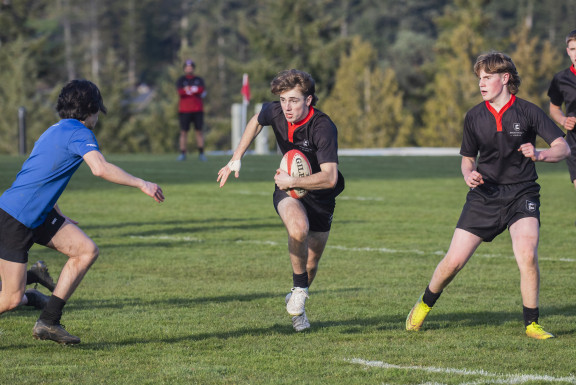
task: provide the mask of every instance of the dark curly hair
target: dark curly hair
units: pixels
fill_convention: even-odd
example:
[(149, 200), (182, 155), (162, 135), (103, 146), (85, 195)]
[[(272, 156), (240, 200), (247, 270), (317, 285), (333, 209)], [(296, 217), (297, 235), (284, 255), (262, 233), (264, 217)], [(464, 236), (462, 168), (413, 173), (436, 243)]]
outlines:
[(318, 100), (318, 98), (315, 94), (315, 82), (311, 75), (303, 71), (293, 69), (280, 72), (271, 82), (271, 92), (276, 95), (279, 95), (284, 92), (289, 91), (297, 87), (299, 87), (304, 96), (312, 95), (312, 100), (311, 105), (314, 106)]
[(101, 111), (106, 114), (107, 110), (104, 105), (102, 96), (97, 86), (93, 83), (87, 80), (72, 80), (63, 87), (59, 95), (56, 108), (61, 119), (75, 119), (83, 121), (91, 115)]

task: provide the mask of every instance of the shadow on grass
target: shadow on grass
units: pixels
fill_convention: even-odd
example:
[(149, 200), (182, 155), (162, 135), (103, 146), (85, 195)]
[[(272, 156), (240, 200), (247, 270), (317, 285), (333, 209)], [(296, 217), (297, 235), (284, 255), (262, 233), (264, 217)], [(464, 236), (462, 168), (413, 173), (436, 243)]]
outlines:
[[(132, 307), (150, 307), (159, 311), (165, 311), (167, 307), (179, 308), (193, 304), (201, 305), (208, 303), (244, 302), (272, 298), (281, 298), (283, 293), (262, 292), (242, 295), (237, 294), (207, 297), (187, 298), (173, 298), (165, 300), (148, 300), (134, 297), (118, 298), (111, 300), (73, 300), (66, 308), (67, 313), (82, 309), (128, 309)], [(296, 334), (287, 315), (286, 322), (281, 324), (277, 323), (267, 327), (259, 327), (241, 328), (236, 330), (219, 332), (194, 334), (184, 336), (146, 339), (129, 338), (122, 341), (83, 343), (76, 348), (87, 350), (95, 350), (108, 349), (112, 346), (124, 346), (153, 343), (178, 343), (188, 341), (199, 341), (216, 338), (224, 340), (249, 336), (269, 336), (274, 334), (287, 335)], [(514, 321), (522, 322), (522, 316), (521, 311), (480, 311), (478, 312), (459, 312), (435, 314), (431, 313), (428, 317), (422, 331), (431, 330), (443, 330), (456, 327), (463, 328), (472, 328), (484, 325), (501, 325)], [(310, 334), (319, 333), (322, 329), (331, 328), (341, 328), (340, 333), (349, 335), (365, 333), (367, 328), (375, 328), (380, 331), (399, 331), (404, 332), (405, 323), (405, 315), (389, 314), (383, 309), (381, 316), (352, 318), (346, 319), (335, 314), (333, 320), (321, 321), (312, 321), (312, 328), (303, 334)], [(565, 306), (556, 306), (546, 307), (541, 316), (566, 316), (573, 317), (576, 313), (576, 304), (569, 304)], [(21, 308), (8, 315), (13, 317), (34, 318), (39, 314), (37, 310), (30, 308)], [(319, 290), (314, 293), (356, 292), (366, 290), (362, 288), (343, 288), (334, 290)], [(0, 350), (16, 350), (30, 348), (29, 343), (20, 345), (0, 346)], [(576, 334), (576, 328), (571, 328), (556, 336)], [(34, 325), (32, 319), (29, 324)]]
[[(88, 343), (80, 346), (82, 349), (91, 350), (109, 349), (111, 345), (116, 346), (136, 345), (146, 343), (178, 343), (188, 341), (199, 341), (216, 338), (224, 340), (249, 336), (269, 336), (274, 334), (287, 335), (297, 334), (293, 329), (288, 318), (286, 323), (281, 324), (277, 323), (268, 327), (243, 328), (232, 331), (194, 334), (186, 336), (142, 340), (136, 339), (127, 339), (123, 341), (111, 342)], [(365, 328), (375, 327), (379, 330), (404, 332), (404, 317), (385, 313), (380, 317), (369, 317), (316, 322), (312, 320), (312, 328), (300, 334), (316, 334), (327, 328), (344, 328), (339, 332), (343, 334), (360, 334), (366, 332)], [(477, 312), (458, 313), (439, 315), (437, 320), (429, 322), (426, 329), (432, 330), (448, 329), (452, 323), (458, 323), (460, 327), (474, 327), (488, 324), (493, 325), (505, 324), (512, 320), (519, 319), (518, 312), (489, 311), (489, 312)], [(565, 307), (555, 307), (547, 308), (546, 315), (555, 315), (576, 314), (576, 305), (570, 305)], [(576, 330), (572, 330), (568, 333), (564, 333), (561, 335), (574, 334)], [(438, 325), (442, 323), (447, 325)]]

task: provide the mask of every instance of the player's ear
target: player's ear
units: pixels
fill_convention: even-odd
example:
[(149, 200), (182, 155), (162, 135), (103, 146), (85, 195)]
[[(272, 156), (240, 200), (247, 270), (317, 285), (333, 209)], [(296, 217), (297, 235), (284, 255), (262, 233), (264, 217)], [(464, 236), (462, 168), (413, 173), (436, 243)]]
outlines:
[(313, 95), (308, 95), (305, 100), (306, 101), (306, 105), (309, 107), (311, 104), (313, 99)]

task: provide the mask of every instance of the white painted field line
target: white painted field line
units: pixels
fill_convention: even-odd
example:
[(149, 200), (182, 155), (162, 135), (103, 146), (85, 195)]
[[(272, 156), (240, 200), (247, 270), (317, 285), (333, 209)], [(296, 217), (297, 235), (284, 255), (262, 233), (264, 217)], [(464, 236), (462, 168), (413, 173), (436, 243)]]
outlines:
[(204, 240), (202, 239), (192, 237), (184, 236), (169, 236), (165, 235), (155, 236), (139, 236), (133, 235), (129, 237), (135, 239), (139, 239), (164, 240), (179, 241), (200, 242), (204, 242)]
[(564, 377), (555, 377), (547, 375), (519, 374), (503, 374), (491, 373), (484, 370), (473, 370), (450, 368), (429, 367), (415, 366), (406, 366), (391, 364), (380, 361), (370, 361), (357, 358), (347, 359), (345, 361), (370, 367), (374, 367), (386, 369), (396, 369), (410, 371), (420, 371), (434, 373), (467, 376), (479, 376), (486, 379), (478, 382), (466, 382), (466, 384), (486, 384), (490, 383), (501, 384), (521, 384), (529, 382), (541, 381), (576, 384), (576, 377), (572, 376)]
[[(391, 249), (383, 247), (378, 248), (372, 247), (349, 247), (338, 245), (327, 245), (325, 248), (346, 251), (363, 252), (393, 253), (398, 254), (402, 253), (423, 255), (427, 253), (433, 255), (444, 255), (445, 251), (426, 252), (418, 249)], [(129, 237), (131, 238), (138, 239), (165, 240), (195, 242), (204, 242), (204, 239), (184, 236), (136, 236), (134, 235)], [(284, 246), (284, 243), (272, 241), (246, 240), (236, 240), (235, 243), (245, 243), (275, 246)], [(570, 258), (561, 258), (539, 257), (540, 261), (572, 262), (576, 262), (576, 259)], [(482, 254), (480, 253), (472, 257), (491, 258), (505, 258), (514, 259), (514, 256), (509, 256), (494, 254)]]
[[(349, 247), (337, 245), (327, 245), (325, 248), (346, 251), (372, 252), (387, 253), (403, 253), (423, 255), (427, 253), (433, 255), (443, 255), (447, 252), (443, 251), (427, 252), (416, 249), (391, 249), (383, 247), (379, 248), (369, 247)], [(272, 241), (261, 241), (253, 240), (249, 241), (241, 240), (237, 240), (236, 243), (242, 243), (265, 244), (273, 246), (282, 246), (285, 244)], [(551, 261), (572, 262), (576, 262), (576, 259), (568, 258), (559, 258), (539, 257), (539, 261)], [(509, 258), (514, 259), (514, 256), (508, 256), (493, 254), (484, 254), (480, 253), (473, 256), (472, 258), (476, 257), (489, 258)]]

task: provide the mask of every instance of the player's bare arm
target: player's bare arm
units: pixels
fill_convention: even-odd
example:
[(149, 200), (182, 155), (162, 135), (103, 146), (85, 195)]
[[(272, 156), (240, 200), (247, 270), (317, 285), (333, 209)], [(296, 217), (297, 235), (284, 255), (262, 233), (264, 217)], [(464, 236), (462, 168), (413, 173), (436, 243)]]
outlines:
[(530, 158), (534, 161), (545, 162), (553, 163), (558, 162), (566, 158), (570, 155), (570, 149), (567, 143), (564, 138), (558, 138), (551, 143), (550, 148), (542, 151), (537, 151), (534, 146), (530, 143), (526, 143), (521, 145), (518, 151), (522, 152), (525, 157)]
[(143, 180), (128, 173), (112, 163), (107, 162), (103, 155), (98, 150), (88, 152), (83, 156), (84, 160), (91, 170), (94, 175), (113, 183), (138, 188), (144, 193), (159, 202), (164, 202), (164, 196), (161, 188), (154, 183)]
[(466, 183), (470, 188), (474, 188), (484, 183), (482, 175), (476, 171), (476, 159), (471, 157), (462, 157), (461, 165), (461, 169), (464, 179)]
[(229, 163), (218, 171), (217, 183), (218, 181), (221, 187), (223, 187), (232, 171), (236, 172), (234, 177), (238, 178), (241, 165), (241, 159), (251, 144), (252, 142), (261, 131), (263, 127), (258, 122), (258, 114), (255, 114), (247, 124), (240, 141)]
[(293, 177), (284, 171), (280, 169), (277, 170), (274, 179), (279, 188), (283, 190), (288, 190), (294, 188), (300, 188), (306, 190), (315, 190), (333, 188), (336, 184), (338, 180), (338, 165), (334, 161), (329, 163), (324, 163), (320, 164), (321, 171), (318, 173), (303, 177)]
[(549, 107), (550, 111), (550, 114), (553, 119), (564, 128), (569, 131), (573, 130), (576, 124), (576, 117), (569, 117), (565, 116), (560, 106), (555, 105), (551, 102)]

